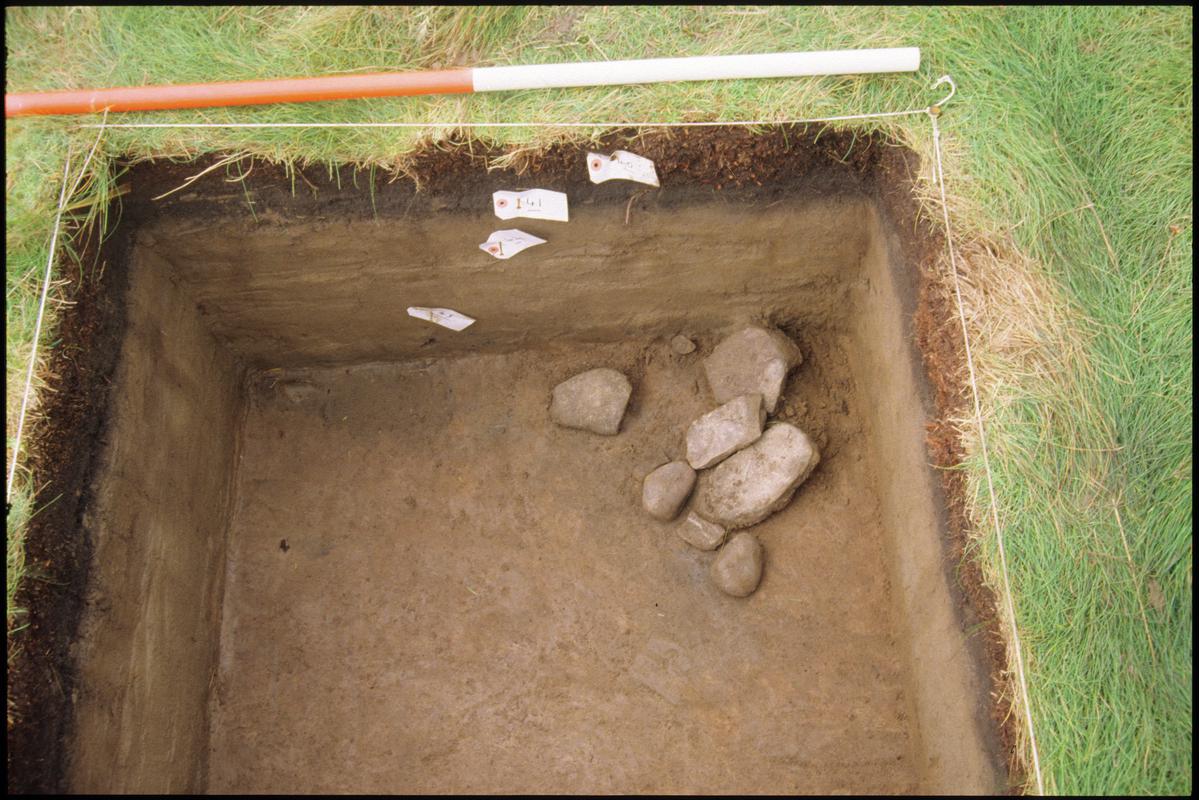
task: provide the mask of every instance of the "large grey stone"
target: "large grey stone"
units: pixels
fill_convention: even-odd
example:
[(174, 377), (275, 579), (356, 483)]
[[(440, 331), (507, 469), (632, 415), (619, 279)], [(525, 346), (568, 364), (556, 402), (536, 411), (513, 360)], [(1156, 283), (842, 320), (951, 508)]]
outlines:
[(723, 527), (702, 518), (694, 512), (690, 512), (677, 530), (678, 535), (686, 542), (692, 546), (705, 551), (716, 550), (724, 541), (727, 532)]
[(619, 431), (619, 427), (632, 391), (631, 384), (625, 376), (616, 370), (605, 368), (598, 368), (576, 375), (553, 388), (550, 415), (555, 422), (566, 427), (591, 431), (603, 435), (616, 435)]
[(761, 394), (768, 415), (774, 412), (781, 394), (787, 373), (802, 362), (802, 354), (796, 345), (781, 332), (758, 327), (748, 327), (724, 339), (703, 362), (709, 385), (717, 403), (724, 403), (742, 395), (757, 393)]
[(686, 433), (686, 450), (688, 463), (695, 469), (703, 469), (713, 466), (734, 453), (751, 444), (760, 437), (766, 417), (761, 394), (748, 394), (736, 398), (695, 420)]
[(747, 532), (742, 532), (733, 537), (725, 547), (720, 550), (710, 568), (710, 577), (717, 587), (727, 594), (738, 597), (745, 597), (754, 592), (760, 583), (763, 563), (763, 549), (756, 537)]
[(731, 529), (743, 528), (757, 523), (788, 503), (797, 487), (808, 477), (819, 461), (819, 452), (811, 439), (798, 428), (788, 423), (779, 423), (769, 427), (755, 443), (731, 456), (701, 478), (694, 510), (705, 518)]
[(650, 514), (657, 519), (667, 521), (674, 519), (694, 487), (696, 480), (696, 473), (685, 462), (675, 461), (659, 467), (645, 477), (643, 484), (643, 505)]

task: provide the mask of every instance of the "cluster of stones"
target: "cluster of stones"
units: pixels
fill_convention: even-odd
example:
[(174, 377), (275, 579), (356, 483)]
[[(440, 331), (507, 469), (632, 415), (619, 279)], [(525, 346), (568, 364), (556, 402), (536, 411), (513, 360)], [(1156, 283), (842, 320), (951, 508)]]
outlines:
[[(781, 332), (751, 326), (724, 339), (703, 362), (707, 381), (718, 407), (695, 420), (685, 434), (685, 460), (672, 461), (652, 471), (643, 481), (643, 506), (652, 517), (665, 523), (675, 520), (694, 493), (694, 503), (676, 531), (685, 542), (702, 551), (719, 550), (709, 570), (713, 583), (728, 595), (744, 597), (754, 593), (761, 579), (764, 551), (754, 534), (742, 531), (728, 538), (728, 533), (755, 525), (786, 505), (820, 460), (816, 446), (802, 430), (786, 422), (766, 423), (778, 406), (787, 374), (803, 360), (799, 349)], [(632, 389), (627, 377), (614, 369), (601, 368), (582, 373), (556, 386), (552, 394), (550, 417), (560, 425), (606, 435), (617, 435)], [(695, 346), (677, 336), (671, 347), (677, 352), (690, 352)]]
[(713, 583), (726, 594), (742, 598), (753, 593), (761, 581), (764, 550), (754, 534), (741, 530), (728, 539), (728, 533), (755, 525), (786, 505), (820, 460), (817, 448), (804, 432), (787, 422), (765, 423), (778, 406), (787, 374), (803, 360), (798, 347), (780, 332), (751, 326), (724, 339), (704, 362), (706, 378), (718, 407), (695, 420), (685, 433), (685, 461), (674, 461), (651, 472), (643, 483), (643, 505), (656, 520), (675, 520), (694, 490), (694, 503), (676, 531), (685, 542), (702, 551), (719, 550), (709, 570)]

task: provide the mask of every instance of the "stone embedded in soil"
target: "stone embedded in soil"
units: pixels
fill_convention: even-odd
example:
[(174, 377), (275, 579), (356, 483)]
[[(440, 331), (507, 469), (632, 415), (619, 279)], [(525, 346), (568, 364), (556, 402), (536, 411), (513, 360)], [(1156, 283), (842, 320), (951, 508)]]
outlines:
[(671, 339), (671, 347), (674, 352), (679, 355), (686, 355), (692, 353), (696, 348), (695, 343), (687, 337), (682, 335), (677, 335)]
[(814, 443), (803, 431), (787, 422), (770, 426), (755, 443), (733, 455), (702, 477), (694, 509), (703, 517), (731, 529), (744, 528), (761, 521), (787, 504), (800, 484), (808, 477), (819, 461), (819, 453)]
[(768, 414), (774, 413), (788, 372), (802, 362), (802, 354), (796, 345), (781, 332), (757, 327), (748, 327), (724, 339), (703, 362), (710, 388), (717, 402), (722, 404), (744, 394), (761, 393)]
[(704, 519), (694, 512), (690, 512), (677, 530), (678, 535), (686, 542), (697, 549), (708, 551), (717, 549), (724, 541), (726, 534), (725, 528)]
[(550, 415), (555, 422), (566, 427), (585, 430), (604, 435), (616, 435), (633, 389), (628, 379), (618, 371), (607, 368), (598, 368), (577, 375), (559, 384), (553, 389)]
[(277, 385), (290, 402), (298, 405), (312, 399), (318, 395), (319, 391), (316, 386), (306, 381), (300, 380), (281, 381)]
[(696, 473), (684, 461), (674, 461), (656, 469), (647, 476), (643, 483), (643, 505), (650, 515), (662, 521), (669, 521), (675, 518), (694, 487), (696, 480)]
[(710, 569), (711, 579), (720, 590), (735, 597), (745, 597), (754, 592), (760, 583), (763, 563), (763, 549), (756, 537), (749, 533), (743, 532), (733, 537), (725, 547), (720, 550)]
[(695, 470), (711, 467), (757, 440), (761, 435), (765, 419), (762, 394), (748, 394), (734, 399), (695, 420), (687, 431), (686, 438), (687, 461)]

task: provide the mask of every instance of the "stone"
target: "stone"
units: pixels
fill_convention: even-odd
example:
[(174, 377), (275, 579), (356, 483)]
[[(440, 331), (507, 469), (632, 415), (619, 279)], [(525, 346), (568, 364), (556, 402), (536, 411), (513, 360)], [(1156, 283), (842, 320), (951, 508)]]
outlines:
[(316, 386), (307, 381), (301, 380), (291, 380), (287, 381), (281, 381), (276, 384), (291, 403), (300, 405), (317, 397), (319, 391)]
[(598, 368), (577, 375), (559, 384), (553, 389), (550, 411), (551, 418), (558, 424), (566, 427), (590, 431), (602, 435), (616, 435), (632, 392), (632, 387), (628, 379), (618, 371), (607, 368)]
[(697, 491), (695, 511), (706, 519), (733, 530), (756, 524), (787, 504), (798, 487), (808, 477), (819, 462), (819, 453), (816, 446), (804, 432), (790, 423), (780, 423), (769, 426), (755, 443), (728, 458), (712, 470), (704, 474)]
[(734, 399), (695, 420), (686, 433), (686, 451), (688, 463), (695, 469), (705, 469), (718, 463), (757, 440), (761, 435), (766, 416), (761, 394), (748, 394)]
[(679, 536), (690, 545), (700, 550), (707, 551), (716, 550), (724, 541), (727, 531), (722, 527), (704, 519), (694, 512), (690, 512), (677, 530)]
[(674, 519), (692, 491), (696, 481), (696, 473), (684, 461), (674, 461), (655, 469), (643, 481), (643, 505), (650, 515), (662, 521), (669, 521)]
[(695, 351), (696, 347), (695, 343), (688, 337), (681, 335), (677, 335), (671, 339), (671, 347), (674, 352), (679, 355), (686, 355)]
[(745, 597), (753, 593), (760, 583), (763, 565), (763, 548), (755, 536), (747, 532), (742, 532), (733, 537), (724, 548), (720, 550), (710, 568), (710, 576), (714, 584), (722, 591), (734, 597)]
[(781, 332), (754, 326), (746, 328), (724, 339), (703, 362), (709, 385), (717, 403), (725, 403), (739, 396), (754, 393), (762, 394), (767, 414), (773, 414), (781, 394), (787, 373), (802, 362), (802, 354), (796, 345)]

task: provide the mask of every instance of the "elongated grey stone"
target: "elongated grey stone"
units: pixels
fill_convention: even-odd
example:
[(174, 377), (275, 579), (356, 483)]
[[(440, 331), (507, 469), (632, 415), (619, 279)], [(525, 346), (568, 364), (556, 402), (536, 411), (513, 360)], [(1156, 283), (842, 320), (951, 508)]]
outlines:
[(727, 531), (722, 527), (703, 518), (691, 511), (678, 528), (677, 533), (684, 541), (700, 550), (709, 551), (717, 549), (724, 541)]
[(669, 521), (675, 518), (694, 487), (697, 475), (685, 462), (675, 461), (657, 468), (643, 480), (643, 505), (652, 516), (663, 521)]
[(720, 550), (710, 569), (710, 576), (717, 587), (727, 594), (737, 597), (745, 597), (754, 592), (760, 583), (763, 563), (763, 550), (756, 537), (747, 532), (742, 532), (733, 537), (725, 547)]
[(797, 427), (788, 423), (779, 423), (769, 427), (755, 443), (735, 454), (701, 477), (693, 510), (705, 518), (732, 530), (756, 524), (787, 504), (800, 484), (808, 477), (819, 461), (819, 453), (811, 439)]
[(748, 394), (734, 399), (695, 420), (688, 430), (686, 437), (687, 462), (695, 469), (704, 469), (712, 466), (757, 440), (761, 434), (766, 417), (761, 394)]
[(716, 403), (724, 403), (744, 394), (761, 393), (768, 415), (774, 412), (781, 394), (787, 373), (802, 362), (802, 354), (796, 345), (781, 332), (754, 326), (746, 328), (724, 339), (704, 361), (705, 372)]
[(598, 368), (577, 375), (559, 384), (553, 389), (550, 411), (551, 418), (557, 423), (566, 427), (585, 430), (604, 435), (616, 435), (632, 391), (631, 384), (625, 376), (616, 370), (605, 368)]

